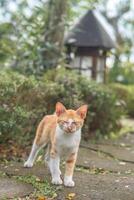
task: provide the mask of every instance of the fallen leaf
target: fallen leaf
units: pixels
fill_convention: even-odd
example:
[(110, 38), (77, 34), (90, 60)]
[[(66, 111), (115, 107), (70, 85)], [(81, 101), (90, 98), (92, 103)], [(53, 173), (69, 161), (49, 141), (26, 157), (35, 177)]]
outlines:
[(16, 168), (15, 171), (19, 171), (20, 170)]
[(44, 196), (40, 196), (39, 195), (38, 200), (46, 200), (48, 199)]
[(69, 193), (67, 197), (65, 198), (68, 200), (73, 200), (76, 195), (75, 193)]
[(126, 162), (119, 162), (120, 165), (126, 165)]
[(36, 177), (36, 181), (38, 182), (42, 182), (41, 181), (39, 177)]
[(74, 193), (69, 193), (68, 196), (72, 198), (75, 197), (76, 194)]

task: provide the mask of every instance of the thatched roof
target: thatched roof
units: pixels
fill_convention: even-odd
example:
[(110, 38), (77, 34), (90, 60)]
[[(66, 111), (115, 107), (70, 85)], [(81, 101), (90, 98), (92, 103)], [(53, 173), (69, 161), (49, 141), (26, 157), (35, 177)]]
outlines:
[(70, 46), (83, 47), (89, 47), (107, 49), (115, 48), (115, 44), (103, 26), (100, 21), (96, 16), (94, 12), (95, 11), (89, 10), (72, 29), (68, 34), (66, 38), (65, 39), (65, 44)]

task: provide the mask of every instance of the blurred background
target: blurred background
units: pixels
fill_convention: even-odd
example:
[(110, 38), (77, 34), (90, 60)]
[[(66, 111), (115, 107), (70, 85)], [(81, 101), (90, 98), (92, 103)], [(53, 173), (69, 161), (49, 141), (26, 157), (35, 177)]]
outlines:
[[(83, 132), (83, 139), (116, 137), (120, 134), (120, 130), (124, 129), (121, 122), (122, 118), (134, 118), (134, 32), (134, 0), (56, 0), (0, 0), (0, 100), (0, 140), (2, 157), (12, 153), (14, 156), (24, 156), (23, 147), (29, 147), (34, 136), (37, 125), (42, 117), (46, 114), (54, 112), (56, 102), (60, 101), (68, 108), (76, 108), (82, 104), (86, 103), (90, 106)], [(9, 144), (9, 149), (4, 148), (4, 142)]]

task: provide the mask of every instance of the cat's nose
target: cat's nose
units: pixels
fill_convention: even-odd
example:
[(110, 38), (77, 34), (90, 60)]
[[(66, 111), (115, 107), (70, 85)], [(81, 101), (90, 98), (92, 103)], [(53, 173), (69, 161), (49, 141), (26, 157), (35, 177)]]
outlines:
[(72, 129), (73, 128), (69, 126), (68, 129), (68, 131), (71, 131)]

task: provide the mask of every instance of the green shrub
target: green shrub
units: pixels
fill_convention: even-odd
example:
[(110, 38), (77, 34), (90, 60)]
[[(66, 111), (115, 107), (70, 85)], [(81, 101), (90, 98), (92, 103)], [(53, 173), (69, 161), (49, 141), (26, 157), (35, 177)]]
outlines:
[(29, 138), (34, 136), (37, 125), (41, 119), (45, 114), (49, 114), (54, 112), (56, 102), (58, 101), (62, 102), (67, 108), (71, 108), (76, 109), (81, 105), (85, 103), (89, 105), (89, 108), (85, 125), (83, 132), (87, 137), (92, 133), (103, 135), (109, 134), (111, 131), (115, 131), (118, 126), (118, 120), (123, 112), (116, 105), (116, 98), (112, 90), (103, 85), (99, 85), (95, 82), (91, 82), (84, 77), (72, 72), (63, 69), (59, 69), (55, 70), (52, 70), (47, 72), (42, 79), (37, 81), (34, 77), (26, 77), (17, 73), (9, 71), (5, 72), (1, 72), (0, 77), (0, 94), (1, 92), (0, 101), (0, 131), (1, 133), (0, 138), (3, 139), (19, 138), (18, 142), (22, 142), (21, 138), (22, 140), (29, 143)]
[[(89, 80), (82, 76), (80, 76), (75, 73), (61, 69), (63, 70), (57, 70), (49, 71), (46, 75), (45, 73), (44, 79), (47, 83), (54, 82), (59, 85), (63, 88), (63, 92), (58, 100), (62, 101), (67, 107), (76, 108), (81, 105), (85, 103), (89, 105), (89, 109), (87, 117), (86, 122), (84, 133), (86, 133), (89, 137), (89, 134), (95, 133), (99, 135), (103, 135), (110, 134), (111, 131), (115, 131), (118, 127), (118, 120), (123, 113), (123, 110), (119, 107), (116, 106), (117, 99), (113, 91), (104, 85), (100, 85), (94, 82), (89, 81)], [(52, 103), (55, 105), (56, 101)]]
[(108, 76), (109, 74), (109, 82), (115, 82), (120, 83), (126, 85), (130, 85), (134, 84), (134, 64), (131, 62), (121, 62), (119, 65), (112, 68), (110, 70)]
[(38, 121), (43, 115), (44, 114), (46, 114), (46, 110), (43, 106), (43, 101), (42, 94), (39, 94), (38, 89), (39, 85), (35, 78), (31, 77), (28, 78), (24, 76), (14, 72), (9, 71), (5, 72), (3, 71), (0, 75), (0, 106), (1, 104), (0, 111), (0, 137), (1, 141), (12, 138), (14, 139), (18, 138), (22, 139), (22, 138), (27, 140), (27, 133), (32, 134), (30, 133), (35, 131), (35, 126), (37, 125)]
[(130, 116), (130, 117), (134, 117), (134, 85), (130, 86), (129, 84), (128, 88), (129, 94), (127, 103), (127, 107), (128, 113)]
[(126, 115), (127, 113), (130, 117), (134, 117), (134, 85), (130, 85), (116, 84), (111, 84), (110, 87), (112, 88), (116, 95), (118, 100), (122, 103), (122, 107), (123, 105), (124, 104), (126, 112)]
[(118, 129), (118, 120), (123, 113), (123, 110), (119, 107), (116, 106), (117, 100), (115, 95), (113, 91), (104, 85), (100, 85), (94, 82), (92, 82), (92, 83), (87, 80), (83, 78), (81, 78), (81, 80), (80, 85), (82, 94), (82, 98), (89, 106), (89, 112), (87, 118), (87, 122), (88, 132), (90, 133), (95, 132), (99, 135), (101, 134), (103, 135), (110, 134), (110, 132), (115, 131)]

